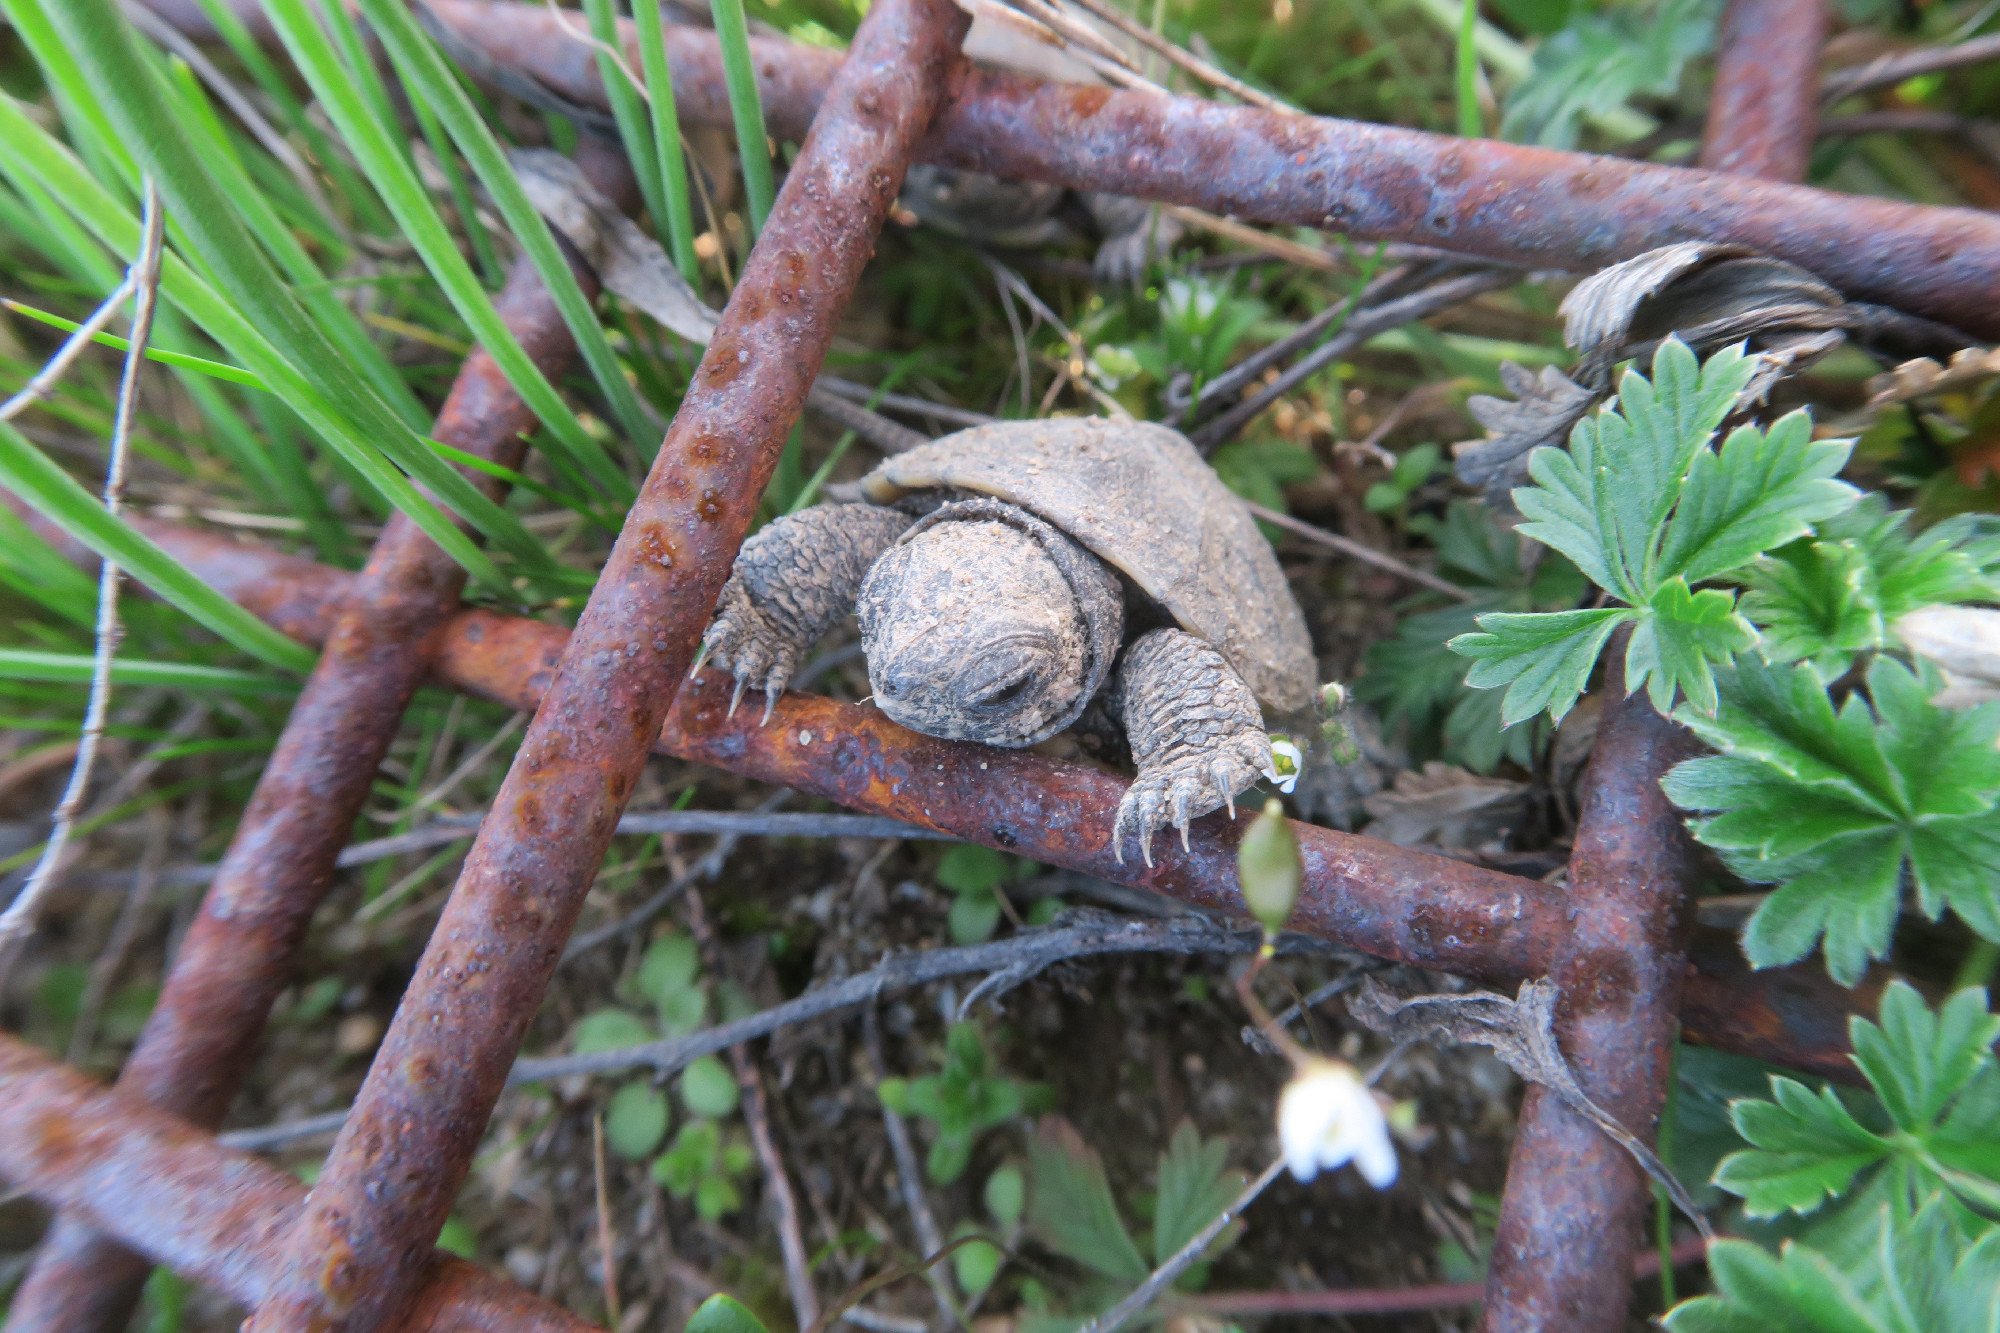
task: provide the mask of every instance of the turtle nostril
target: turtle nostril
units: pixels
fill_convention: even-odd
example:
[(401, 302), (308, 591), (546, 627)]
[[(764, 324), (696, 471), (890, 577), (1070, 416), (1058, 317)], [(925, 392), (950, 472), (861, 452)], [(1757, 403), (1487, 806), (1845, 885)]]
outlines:
[(1032, 682), (1032, 677), (1025, 676), (990, 695), (981, 702), (994, 707), (1008, 705), (1019, 700)]

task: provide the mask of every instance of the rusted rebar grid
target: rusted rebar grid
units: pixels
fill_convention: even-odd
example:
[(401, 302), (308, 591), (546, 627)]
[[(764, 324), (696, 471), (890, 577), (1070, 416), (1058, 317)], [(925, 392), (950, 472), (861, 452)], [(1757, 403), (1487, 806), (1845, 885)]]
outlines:
[[(256, 1158), (224, 1148), (203, 1130), (95, 1082), (17, 1038), (0, 1033), (0, 1104), (7, 1107), (7, 1132), (0, 1135), (0, 1177), (42, 1202), (81, 1219), (134, 1250), (247, 1306), (260, 1302), (271, 1290), (283, 1237), (301, 1210), (307, 1190), (295, 1177)], [(422, 1290), (398, 1329), (406, 1333), (598, 1333), (595, 1326), (464, 1261), (433, 1251), (424, 1256)]]
[(1730, 0), (1717, 33), (1717, 69), (1698, 163), (1706, 169), (1767, 181), (1793, 183), (1804, 180), (1817, 124), (1820, 60), (1827, 27), (1825, 0)]
[[(1172, 838), (1158, 843), (1155, 866), (1114, 859), (1108, 836), (1123, 781), (1095, 767), (931, 738), (899, 727), (874, 710), (801, 693), (783, 694), (768, 725), (756, 709), (727, 714), (728, 689), (719, 676), (704, 687), (684, 687), (654, 744), (658, 753), (712, 766), (1104, 879), (1236, 914), (1235, 827), (1220, 814), (1193, 822), (1188, 853)], [(1567, 894), (1548, 885), (1315, 825), (1292, 824), (1307, 865), (1295, 927), (1353, 948), (1506, 986), (1547, 973), (1567, 926)], [(1681, 1018), (1688, 1040), (1845, 1081), (1855, 1080), (1844, 1023), (1851, 1012), (1872, 1012), (1879, 978), (1851, 992), (1834, 985), (1816, 964), (1752, 972), (1728, 929), (1698, 930)], [(322, 644), (353, 575), (142, 516), (134, 524), (191, 571), (310, 646)], [(470, 609), (445, 624), (433, 664), (434, 681), (525, 712), (537, 708), (556, 671), (568, 635), (555, 625)], [(90, 553), (69, 543), (64, 552), (86, 564)]]
[[(439, 628), (458, 607), (467, 574), (404, 514), (393, 515), (351, 588), (168, 973), (158, 1002), (119, 1077), (124, 1092), (206, 1129), (219, 1126), (256, 1048), (272, 1004), (291, 978), (293, 957), (334, 878), (334, 865), (436, 648)], [(10, 1333), (85, 1333), (122, 1328), (136, 1307), (148, 1268), (144, 1259), (70, 1217), (56, 1221), (8, 1312)], [(432, 431), (439, 441), (510, 468), (519, 468), (535, 418), (483, 348), (466, 358)], [(530, 260), (520, 259), (495, 306), (541, 372), (557, 378), (574, 356), (574, 340)], [(578, 159), (600, 190), (614, 198), (635, 192), (623, 154), (586, 136), (579, 142)], [(595, 276), (580, 261), (572, 265), (586, 294), (596, 291)], [(473, 472), (474, 483), (497, 497), (503, 483)]]
[[(1691, 840), (1678, 813), (1658, 785), (1669, 768), (1702, 748), (1684, 729), (1659, 715), (1645, 694), (1622, 694), (1623, 639), (1606, 659), (1604, 717), (1580, 791), (1582, 807), (1569, 877), (1574, 927), (1557, 954), (1551, 976), (1561, 990), (1556, 1033), (1585, 1093), (1639, 1137), (1651, 1141), (1666, 1096), (1692, 916)], [(1627, 1281), (1640, 1211), (1648, 1197), (1647, 1179), (1629, 1155), (1587, 1119), (1537, 1085), (1523, 1099), (1489, 1270), (1481, 1333), (1590, 1333), (1622, 1325), (1630, 1297)], [(1743, 172), (1803, 172), (1816, 128), (1813, 77), (1825, 20), (1818, 0), (1731, 0), (1704, 148)]]
[(880, 0), (869, 12), (791, 171), (495, 802), (311, 1197), (289, 1235), (275, 1283), (245, 1325), (251, 1330), (372, 1330), (397, 1317), (409, 1300), (542, 995), (775, 464), (898, 189), (915, 144), (935, 110), (968, 20), (947, 0)]
[[(953, 72), (949, 96), (917, 153), (923, 161), (1200, 208), (1230, 217), (1335, 230), (1355, 239), (1412, 242), (1535, 267), (1594, 269), (1675, 241), (1735, 242), (1807, 267), (1854, 299), (1885, 303), (1984, 336), (2000, 336), (2000, 217), (1968, 209), (1921, 206), (1676, 167), (1316, 117), (1287, 115), (1187, 97), (1046, 82), (960, 63)], [(498, 0), (428, 0), (435, 14), (495, 61), (580, 105), (607, 106), (593, 51), (549, 7)], [(840, 63), (836, 54), (784, 41), (760, 40), (752, 48), (771, 134), (801, 137)], [(720, 59), (712, 32), (668, 30), (678, 112), (687, 123), (730, 124)], [(147, 0), (164, 15), (198, 34), (208, 29), (193, 0)], [(636, 68), (637, 40), (627, 24), (623, 43)]]

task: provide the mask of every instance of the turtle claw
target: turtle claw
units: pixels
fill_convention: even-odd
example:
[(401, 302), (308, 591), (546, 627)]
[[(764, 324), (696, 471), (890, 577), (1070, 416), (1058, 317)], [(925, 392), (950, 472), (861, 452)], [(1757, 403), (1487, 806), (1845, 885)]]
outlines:
[(748, 678), (742, 675), (737, 675), (736, 681), (729, 708), (726, 716), (732, 719), (748, 687)]
[[(1235, 818), (1235, 796), (1255, 782), (1261, 770), (1251, 743), (1236, 744), (1233, 738), (1218, 747), (1191, 747), (1170, 753), (1142, 767), (1138, 777), (1120, 802), (1115, 820), (1115, 849), (1121, 856), (1124, 839), (1136, 836), (1151, 868), (1150, 846), (1155, 835), (1167, 827), (1179, 830), (1184, 850), (1191, 850), (1191, 820), (1226, 806)], [(1254, 734), (1254, 739), (1263, 740), (1261, 731)]]
[(702, 669), (707, 660), (711, 650), (711, 644), (705, 635), (689, 671), (689, 678), (699, 684)]

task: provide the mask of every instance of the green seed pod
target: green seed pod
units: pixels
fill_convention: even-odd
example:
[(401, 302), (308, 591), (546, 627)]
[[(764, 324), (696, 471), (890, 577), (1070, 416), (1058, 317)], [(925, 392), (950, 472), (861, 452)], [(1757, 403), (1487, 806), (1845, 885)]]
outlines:
[(1247, 831), (1239, 847), (1239, 876), (1241, 891), (1253, 915), (1263, 925), (1268, 936), (1273, 936), (1284, 927), (1296, 904), (1302, 877), (1302, 866), (1298, 847), (1278, 800), (1272, 798)]

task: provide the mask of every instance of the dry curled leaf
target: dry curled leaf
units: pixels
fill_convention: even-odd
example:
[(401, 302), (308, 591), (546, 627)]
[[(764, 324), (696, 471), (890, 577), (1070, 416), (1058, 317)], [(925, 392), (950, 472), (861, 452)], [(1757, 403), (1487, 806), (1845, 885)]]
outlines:
[(1516, 400), (1480, 397), (1467, 404), (1489, 437), (1455, 446), (1458, 479), (1484, 489), (1488, 504), (1511, 509), (1511, 490), (1527, 481), (1528, 458), (1535, 446), (1561, 447), (1575, 423), (1613, 390), (1613, 367), (1630, 358), (1644, 366), (1667, 337), (1675, 335), (1701, 355), (1744, 341), (1759, 358), (1758, 370), (1738, 399), (1737, 413), (1746, 413), (1765, 402), (1776, 384), (1840, 347), (1850, 333), (1867, 343), (1899, 346), (1963, 344), (1965, 338), (1937, 325), (1876, 306), (1848, 302), (1830, 285), (1800, 266), (1731, 245), (1687, 241), (1659, 248), (1600, 271), (1578, 284), (1561, 304), (1566, 341), (1580, 356), (1568, 375), (1549, 367), (1537, 378), (1512, 363), (1502, 367), (1501, 378)]
[(1710, 1224), (1687, 1190), (1652, 1150), (1585, 1094), (1560, 1048), (1552, 1025), (1559, 988), (1546, 978), (1523, 981), (1515, 1000), (1490, 992), (1402, 996), (1368, 976), (1348, 1001), (1349, 1012), (1359, 1024), (1393, 1041), (1392, 1055), (1417, 1042), (1439, 1040), (1488, 1046), (1515, 1073), (1550, 1090), (1616, 1142), (1667, 1192), (1707, 1240), (1715, 1238)]
[(1526, 818), (1529, 795), (1528, 784), (1475, 775), (1467, 770), (1432, 760), (1420, 772), (1408, 771), (1397, 774), (1392, 790), (1367, 796), (1361, 804), (1374, 821), (1366, 828), (1369, 836), (1403, 846), (1431, 845), (1449, 848), (1485, 848), (1504, 841), (1509, 833), (1520, 828)]
[(682, 277), (663, 248), (591, 185), (573, 159), (547, 149), (510, 150), (508, 159), (536, 211), (590, 263), (605, 288), (640, 309), (664, 327), (698, 345), (707, 345), (719, 318)]
[(1511, 508), (1510, 490), (1526, 482), (1526, 458), (1533, 449), (1541, 446), (1562, 447), (1573, 427), (1603, 396), (1601, 392), (1578, 384), (1553, 366), (1543, 368), (1539, 376), (1512, 362), (1502, 363), (1499, 373), (1505, 387), (1516, 396), (1512, 400), (1489, 395), (1475, 395), (1467, 401), (1467, 409), (1489, 433), (1487, 439), (1460, 443), (1454, 447), (1456, 475), (1463, 483), (1482, 488), (1487, 503), (1502, 511)]

